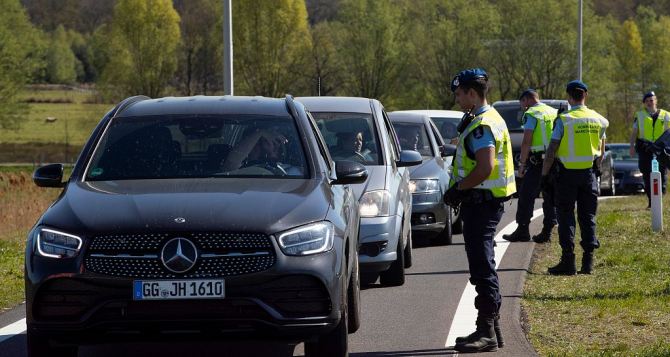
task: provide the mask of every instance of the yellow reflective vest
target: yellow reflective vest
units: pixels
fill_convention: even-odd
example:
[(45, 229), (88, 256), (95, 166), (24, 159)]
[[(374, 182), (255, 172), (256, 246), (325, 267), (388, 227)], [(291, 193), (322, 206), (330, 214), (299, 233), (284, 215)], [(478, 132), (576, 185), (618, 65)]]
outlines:
[(548, 146), (551, 138), (553, 128), (553, 124), (557, 114), (557, 110), (550, 106), (543, 103), (538, 104), (528, 108), (524, 115), (529, 115), (536, 119), (537, 124), (533, 132), (531, 147), (531, 152), (536, 153), (544, 152)]
[(559, 117), (563, 125), (563, 135), (558, 150), (557, 155), (560, 160), (566, 169), (587, 169), (592, 167), (593, 161), (596, 157), (601, 155), (601, 132), (609, 126), (609, 121), (596, 112), (584, 106), (581, 106), (561, 114)]
[(480, 126), (487, 126), (491, 131), (495, 140), (495, 163), (492, 171), (488, 178), (478, 186), (473, 188), (490, 190), (494, 197), (501, 198), (511, 196), (516, 190), (513, 162), (513, 156), (510, 136), (504, 120), (495, 109), (491, 108), (483, 113), (476, 116), (464, 131), (460, 134), (456, 154), (454, 160), (454, 170), (452, 173), (451, 185), (465, 178), (472, 172), (476, 165), (475, 159), (468, 156), (466, 148), (466, 139), (474, 130)]
[(659, 114), (655, 124), (653, 119), (646, 109), (636, 113), (636, 117), (638, 130), (638, 139), (644, 139), (654, 141), (659, 138), (664, 131), (667, 130), (670, 123), (670, 114), (666, 111), (662, 109), (659, 110)]

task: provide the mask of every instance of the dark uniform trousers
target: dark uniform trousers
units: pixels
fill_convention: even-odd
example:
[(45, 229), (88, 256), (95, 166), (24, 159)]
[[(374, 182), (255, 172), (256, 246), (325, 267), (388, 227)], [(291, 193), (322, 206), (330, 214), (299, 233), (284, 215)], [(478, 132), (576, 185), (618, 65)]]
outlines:
[[(536, 164), (530, 162), (519, 190), (518, 205), (516, 216), (516, 222), (521, 225), (528, 225), (532, 217), (535, 199), (537, 198), (541, 188), (542, 161)], [(543, 202), (542, 206), (544, 215), (543, 224), (544, 227), (551, 227), (555, 226), (557, 222), (556, 217), (556, 208), (554, 202), (554, 196), (553, 187), (546, 187), (542, 189)]]
[[(652, 189), (650, 181), (651, 166), (651, 162), (653, 158), (651, 154), (639, 150), (638, 155), (639, 159), (638, 162), (638, 166), (643, 176), (645, 191), (649, 202), (651, 202), (651, 189)], [(666, 191), (666, 167), (659, 160), (659, 171), (661, 172), (662, 184), (662, 188), (664, 194)]]
[(470, 281), (475, 287), (477, 294), (475, 301), (475, 306), (478, 310), (480, 316), (490, 317), (498, 313), (501, 305), (501, 298), (498, 277), (495, 269), (494, 248), (493, 242), (497, 227), (504, 211), (504, 201), (497, 199), (493, 199), (488, 201), (479, 203), (465, 203), (461, 204), (463, 224), (463, 232), (470, 273)]
[(581, 245), (585, 252), (591, 252), (600, 246), (595, 234), (598, 188), (594, 170), (590, 168), (588, 169), (570, 170), (561, 166), (558, 175), (556, 186), (557, 191), (555, 196), (558, 216), (558, 223), (559, 241), (563, 251), (574, 252), (574, 240), (576, 228), (575, 216), (574, 211), (576, 202), (578, 219), (581, 232)]

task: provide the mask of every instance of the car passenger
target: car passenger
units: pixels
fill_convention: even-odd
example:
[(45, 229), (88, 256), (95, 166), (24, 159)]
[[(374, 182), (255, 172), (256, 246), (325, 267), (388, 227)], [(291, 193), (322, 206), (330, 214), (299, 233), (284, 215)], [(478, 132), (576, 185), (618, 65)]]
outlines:
[(277, 175), (302, 175), (302, 169), (288, 164), (281, 163), (289, 141), (285, 136), (275, 129), (258, 129), (245, 137), (236, 145), (232, 149), (228, 157), (224, 162), (222, 167), (223, 171), (231, 171), (251, 167), (259, 167), (269, 171)]

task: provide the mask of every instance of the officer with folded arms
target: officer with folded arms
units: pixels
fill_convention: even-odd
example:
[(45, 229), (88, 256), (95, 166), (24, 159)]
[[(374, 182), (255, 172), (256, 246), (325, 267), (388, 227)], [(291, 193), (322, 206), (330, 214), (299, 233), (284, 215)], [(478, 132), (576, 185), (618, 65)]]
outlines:
[(466, 113), (458, 128), (459, 136), (450, 186), (444, 197), (446, 203), (453, 206), (461, 205), (464, 238), (470, 273), (470, 282), (474, 285), (477, 292), (474, 305), (478, 310), (475, 332), (467, 336), (457, 338), (455, 349), (461, 352), (475, 352), (494, 351), (503, 346), (503, 342), (499, 324), (499, 314), (501, 299), (498, 277), (495, 270), (494, 251), (494, 236), (503, 212), (503, 204), (516, 191), (510, 134), (504, 121), (497, 111), (487, 104), (486, 95), (489, 88), (487, 72), (477, 68), (461, 71), (452, 81), (451, 90), (455, 93), (456, 101)]
[[(526, 89), (519, 98), (520, 106), (525, 109), (523, 120), (524, 135), (521, 147), (518, 176), (524, 179), (519, 190), (519, 198), (517, 203), (516, 222), (518, 226), (514, 232), (508, 235), (503, 235), (503, 239), (512, 242), (524, 242), (530, 240), (529, 224), (532, 217), (535, 200), (540, 190), (540, 183), (543, 159), (545, 151), (549, 144), (557, 111), (550, 106), (540, 102), (538, 93), (533, 89)], [(556, 224), (556, 214), (553, 197), (553, 191), (549, 185), (542, 189), (544, 218), (543, 222), (543, 228), (540, 234), (534, 236), (533, 240), (538, 243), (550, 241), (552, 229)]]
[(574, 240), (576, 225), (574, 210), (576, 203), (579, 224), (581, 232), (581, 245), (583, 249), (582, 264), (580, 273), (591, 274), (593, 266), (593, 253), (600, 245), (595, 235), (598, 188), (596, 177), (596, 170), (601, 164), (605, 143), (605, 132), (609, 124), (608, 120), (593, 110), (586, 107), (585, 102), (588, 95), (587, 85), (580, 80), (568, 82), (566, 90), (571, 109), (559, 115), (554, 127), (551, 142), (547, 150), (542, 170), (542, 184), (546, 185), (549, 180), (548, 174), (556, 158), (558, 159), (558, 176), (555, 184), (559, 239), (562, 250), (560, 262), (555, 266), (548, 269), (548, 273), (554, 275), (576, 275)]
[[(633, 124), (633, 128), (630, 139), (630, 155), (634, 157), (636, 150), (639, 156), (638, 165), (639, 169), (643, 176), (645, 190), (648, 200), (648, 209), (651, 205), (651, 187), (650, 178), (652, 155), (646, 148), (642, 140), (654, 143), (670, 126), (670, 113), (662, 109), (657, 108), (657, 98), (654, 92), (650, 91), (643, 96), (644, 109), (636, 113)], [(666, 191), (666, 168), (660, 160), (659, 163), (659, 171), (661, 172), (663, 193)]]

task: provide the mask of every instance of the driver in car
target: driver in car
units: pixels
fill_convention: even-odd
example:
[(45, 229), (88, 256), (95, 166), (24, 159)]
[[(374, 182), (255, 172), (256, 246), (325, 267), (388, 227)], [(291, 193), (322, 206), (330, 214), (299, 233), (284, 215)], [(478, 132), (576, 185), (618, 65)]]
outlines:
[(412, 128), (397, 128), (396, 130), (398, 138), (400, 145), (403, 150), (413, 150), (418, 151), (420, 133), (416, 129)]
[(275, 129), (258, 129), (248, 135), (239, 142), (232, 150), (223, 164), (222, 171), (231, 171), (251, 167), (258, 167), (269, 171), (278, 176), (295, 175), (302, 175), (302, 169), (288, 164), (281, 163), (289, 141), (285, 136)]
[(364, 141), (362, 132), (358, 131), (359, 132), (343, 132), (337, 134), (338, 142), (340, 149), (338, 155), (348, 160), (352, 160), (364, 163), (373, 161), (372, 157), (369, 154), (369, 150), (363, 150), (363, 145)]

